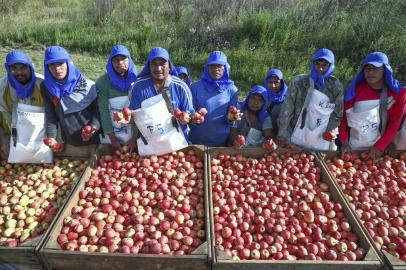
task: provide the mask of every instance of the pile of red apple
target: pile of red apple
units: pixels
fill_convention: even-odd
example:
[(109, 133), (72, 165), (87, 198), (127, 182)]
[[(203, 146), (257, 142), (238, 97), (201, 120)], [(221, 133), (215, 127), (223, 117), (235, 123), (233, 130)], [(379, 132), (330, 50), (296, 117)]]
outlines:
[(315, 165), (314, 156), (306, 153), (296, 154), (287, 153), (279, 155), (274, 152), (257, 159), (247, 158), (241, 155), (231, 156), (227, 154), (221, 154), (211, 160), (211, 172), (215, 244), (235, 260), (245, 260), (249, 259), (260, 260), (363, 260), (366, 251), (357, 245), (358, 237), (351, 231), (351, 227), (339, 203), (331, 202), (328, 185), (320, 180), (320, 169)]
[(342, 159), (336, 157), (331, 160), (327, 160), (328, 167), (332, 174), (336, 179), (356, 213), (379, 249), (384, 250), (403, 261), (406, 261), (406, 170), (406, 153), (400, 154), (399, 158), (394, 158), (386, 156), (379, 161), (375, 162), (367, 157), (366, 154), (346, 153)]
[(111, 253), (115, 252), (136, 254), (141, 253), (182, 255), (191, 253), (205, 241), (205, 221), (203, 169), (204, 165), (200, 157), (191, 150), (187, 152), (176, 152), (158, 157), (154, 156), (143, 158), (134, 153), (128, 153), (125, 148), (122, 153), (117, 150), (115, 154), (101, 157), (96, 168), (87, 182), (84, 190), (80, 191), (78, 204), (72, 208), (71, 215), (64, 219), (62, 228), (57, 240), (62, 249), (73, 251)]
[(56, 214), (58, 209), (63, 203), (72, 186), (78, 179), (81, 173), (86, 167), (85, 161), (72, 161), (65, 159), (63, 160), (55, 160), (54, 165), (10, 164), (2, 161), (0, 169), (0, 246), (16, 247), (30, 238), (39, 235), (45, 231), (49, 226)]

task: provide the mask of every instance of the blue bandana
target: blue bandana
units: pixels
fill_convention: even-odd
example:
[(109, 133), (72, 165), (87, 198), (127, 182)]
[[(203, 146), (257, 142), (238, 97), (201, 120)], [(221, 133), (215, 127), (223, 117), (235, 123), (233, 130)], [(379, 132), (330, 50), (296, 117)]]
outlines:
[[(333, 52), (328, 49), (319, 49), (315, 54), (312, 60), (311, 65), (311, 69), (310, 76), (313, 80), (316, 86), (319, 90), (323, 89), (325, 85), (324, 79), (330, 76), (333, 72), (335, 67), (334, 64), (334, 56)], [(319, 59), (323, 59), (330, 63), (330, 65), (328, 69), (325, 73), (321, 75), (317, 72), (315, 67), (314, 62)]]
[(246, 111), (249, 110), (248, 106), (248, 102), (251, 95), (256, 94), (260, 94), (263, 98), (264, 102), (262, 107), (258, 114), (258, 118), (261, 124), (263, 124), (264, 121), (269, 115), (267, 111), (266, 101), (267, 95), (267, 91), (263, 86), (257, 85), (250, 90), (250, 91), (244, 101), (241, 102), (241, 109)]
[[(209, 56), (207, 61), (204, 67), (204, 72), (201, 78), (203, 83), (209, 92), (216, 90), (220, 92), (225, 91), (228, 87), (234, 83), (229, 77), (230, 73), (230, 65), (228, 64), (226, 55), (220, 51), (213, 51)], [(216, 80), (212, 79), (209, 73), (209, 65), (216, 64), (224, 66), (224, 74), (221, 79)]]
[(177, 70), (178, 75), (182, 74), (186, 75), (186, 79), (185, 82), (189, 87), (191, 84), (191, 80), (190, 80), (188, 72), (186, 67), (181, 66), (177, 66), (179, 67), (176, 67), (176, 72)]
[(398, 93), (404, 86), (397, 80), (393, 78), (393, 72), (391, 67), (389, 63), (388, 57), (384, 53), (380, 52), (374, 52), (368, 54), (364, 61), (362, 69), (351, 83), (349, 87), (344, 94), (344, 101), (348, 101), (352, 100), (355, 96), (355, 91), (356, 87), (360, 82), (365, 81), (364, 73), (364, 69), (365, 65), (370, 64), (377, 66), (384, 66), (385, 72), (385, 83), (393, 92)]
[[(34, 89), (36, 81), (36, 77), (34, 67), (28, 56), (21, 51), (15, 50), (8, 53), (6, 57), (6, 61), (5, 66), (7, 73), (7, 77), (10, 84), (16, 91), (17, 95), (20, 99), (24, 99), (30, 96)], [(12, 76), (10, 66), (14, 64), (22, 64), (30, 66), (31, 75), (31, 79), (29, 83), (25, 86), (16, 80), (13, 74)]]
[[(55, 97), (61, 99), (62, 97), (70, 95), (73, 91), (77, 83), (81, 78), (82, 76), (79, 69), (75, 67), (67, 51), (63, 48), (59, 46), (52, 46), (47, 48), (45, 52), (44, 69), (44, 82), (48, 91)], [(49, 70), (47, 65), (56, 62), (66, 62), (68, 66), (68, 75), (63, 81), (59, 81), (55, 80)]]
[[(122, 92), (126, 92), (129, 90), (129, 86), (135, 81), (137, 77), (137, 73), (136, 66), (134, 63), (128, 50), (125, 46), (121, 45), (115, 45), (111, 50), (110, 55), (108, 61), (106, 65), (106, 69), (111, 83), (116, 89)], [(124, 56), (128, 58), (129, 64), (127, 74), (125, 77), (120, 76), (114, 69), (111, 61), (114, 57), (119, 55)]]
[[(264, 80), (264, 86), (268, 91), (267, 90), (268, 96), (268, 100), (273, 104), (279, 104), (284, 102), (288, 89), (288, 88), (283, 78), (283, 73), (278, 69), (270, 69), (267, 74), (267, 75)], [(277, 92), (276, 93), (271, 90), (268, 86), (267, 80), (273, 76), (279, 77), (277, 78), (281, 80), (281, 89)]]
[(159, 47), (156, 47), (150, 50), (147, 60), (147, 61), (138, 77), (144, 77), (148, 75), (150, 75), (150, 63), (156, 58), (162, 58), (169, 63), (170, 71), (169, 73), (172, 75), (177, 76), (178, 74), (176, 71), (175, 67), (171, 61), (170, 60), (168, 52), (163, 48)]

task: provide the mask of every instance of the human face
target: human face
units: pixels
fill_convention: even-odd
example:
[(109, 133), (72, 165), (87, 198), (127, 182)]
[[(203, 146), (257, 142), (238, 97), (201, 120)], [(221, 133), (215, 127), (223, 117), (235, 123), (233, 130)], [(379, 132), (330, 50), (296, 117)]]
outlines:
[(385, 71), (383, 66), (381, 67), (375, 67), (375, 66), (371, 64), (367, 64), (364, 68), (364, 75), (368, 85), (374, 89), (379, 89), (383, 87), (384, 83), (384, 77)]
[(56, 62), (48, 64), (48, 68), (51, 74), (54, 78), (56, 80), (61, 81), (65, 79), (68, 73), (68, 67), (67, 62)]
[(267, 85), (270, 90), (275, 93), (279, 91), (281, 89), (282, 83), (281, 85), (281, 80), (276, 76), (272, 76), (267, 79)]
[(168, 77), (170, 69), (168, 61), (162, 58), (156, 58), (152, 60), (150, 64), (150, 70), (153, 80), (158, 81), (164, 81)]
[(121, 55), (117, 55), (111, 59), (111, 62), (114, 70), (122, 77), (126, 75), (128, 70), (129, 64), (129, 59), (125, 56)]
[(18, 82), (24, 85), (28, 83), (31, 79), (31, 70), (29, 66), (25, 64), (19, 63), (14, 64), (10, 65), (10, 71), (11, 73), (15, 78)]
[(264, 103), (264, 100), (261, 94), (255, 93), (250, 96), (248, 102), (248, 107), (251, 111), (258, 112), (261, 110)]
[(182, 73), (180, 75), (179, 73), (179, 77), (182, 81), (186, 82), (187, 76), (186, 74)]
[(319, 59), (315, 61), (314, 60), (314, 64), (316, 71), (319, 75), (323, 75), (328, 69), (330, 67), (330, 63), (327, 61), (323, 59)]
[(224, 66), (219, 64), (210, 64), (208, 68), (210, 77), (215, 80), (218, 80), (222, 78), (224, 74), (225, 70)]

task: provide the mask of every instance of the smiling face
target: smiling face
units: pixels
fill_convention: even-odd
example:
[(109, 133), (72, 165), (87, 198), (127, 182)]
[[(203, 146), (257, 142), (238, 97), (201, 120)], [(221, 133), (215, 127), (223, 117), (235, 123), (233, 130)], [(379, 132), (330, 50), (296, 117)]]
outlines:
[(18, 82), (24, 85), (28, 83), (31, 79), (31, 70), (29, 66), (25, 64), (19, 63), (15, 63), (17, 64), (10, 65), (10, 71), (12, 75), (13, 75)]
[(68, 73), (68, 67), (67, 62), (54, 62), (56, 63), (52, 63), (48, 64), (48, 68), (51, 74), (54, 78), (56, 80), (61, 81), (65, 79)]
[(374, 89), (379, 89), (383, 87), (384, 83), (384, 79), (385, 71), (383, 66), (379, 67), (375, 67), (375, 66), (371, 64), (367, 64), (364, 68), (364, 72), (365, 80), (367, 81), (368, 85)]
[(257, 93), (250, 95), (248, 102), (248, 107), (251, 111), (258, 112), (261, 110), (264, 103), (264, 100), (261, 94)]
[(117, 55), (111, 59), (111, 62), (114, 70), (122, 77), (126, 75), (129, 67), (129, 59), (125, 56), (121, 55)]
[(214, 80), (218, 80), (222, 78), (224, 74), (225, 70), (224, 66), (219, 64), (212, 64), (208, 66), (208, 69), (210, 77)]
[(170, 68), (168, 61), (162, 58), (156, 58), (152, 60), (150, 64), (150, 72), (153, 79), (153, 80), (158, 81), (165, 81), (169, 74)]
[(314, 64), (316, 71), (319, 75), (323, 75), (328, 69), (330, 67), (330, 63), (327, 61), (323, 59), (319, 59), (315, 61), (314, 60)]

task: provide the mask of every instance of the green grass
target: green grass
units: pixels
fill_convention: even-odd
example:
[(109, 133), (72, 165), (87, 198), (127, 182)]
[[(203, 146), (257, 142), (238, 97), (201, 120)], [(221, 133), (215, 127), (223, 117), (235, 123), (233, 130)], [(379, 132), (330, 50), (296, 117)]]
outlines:
[[(262, 84), (263, 78), (269, 68), (280, 68), (288, 81), (296, 74), (308, 72), (311, 58), (317, 48), (326, 47), (332, 50), (336, 57), (336, 69), (334, 75), (340, 79), (346, 87), (359, 69), (360, 64), (367, 53), (373, 51), (383, 51), (388, 55), (396, 77), (401, 81), (406, 82), (406, 3), (401, 0), (390, 0), (386, 1), (372, 0), (367, 1), (335, 0), (255, 0), (251, 1), (237, 0), (222, 1), (208, 0), (140, 0), (136, 1), (124, 0), (0, 0), (0, 51), (3, 56), (10, 48), (20, 48), (27, 52), (33, 59), (38, 71), (42, 73), (43, 50), (50, 45), (61, 45), (69, 50), (76, 65), (91, 79), (95, 79), (102, 74), (111, 47), (118, 43), (126, 45), (130, 50), (140, 71), (149, 51), (154, 46), (161, 46), (167, 48), (175, 65), (184, 65), (188, 67), (194, 80), (199, 78), (208, 53), (213, 50), (222, 50), (227, 54), (231, 67), (231, 76), (243, 93), (256, 84)], [(0, 74), (4, 74), (4, 70), (1, 66)]]

